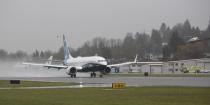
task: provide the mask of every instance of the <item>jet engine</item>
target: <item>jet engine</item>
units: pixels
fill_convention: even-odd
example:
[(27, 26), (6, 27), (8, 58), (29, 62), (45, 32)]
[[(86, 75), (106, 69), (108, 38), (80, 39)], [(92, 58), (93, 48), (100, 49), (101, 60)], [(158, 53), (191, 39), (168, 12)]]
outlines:
[(107, 74), (111, 72), (111, 71), (110, 67), (106, 67), (105, 71), (104, 69), (104, 74)]
[(76, 67), (68, 67), (66, 72), (68, 75), (75, 74), (76, 74), (77, 70)]

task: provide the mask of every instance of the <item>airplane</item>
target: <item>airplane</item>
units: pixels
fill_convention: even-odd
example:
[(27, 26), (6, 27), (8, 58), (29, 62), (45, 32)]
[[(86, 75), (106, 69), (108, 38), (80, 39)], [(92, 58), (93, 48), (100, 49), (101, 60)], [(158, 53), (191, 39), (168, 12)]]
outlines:
[(76, 78), (77, 71), (78, 72), (91, 72), (91, 77), (96, 77), (96, 72), (100, 72), (100, 77), (101, 77), (105, 74), (110, 73), (111, 69), (108, 67), (107, 66), (107, 62), (105, 58), (97, 55), (95, 56), (81, 57), (77, 57), (75, 58), (71, 56), (70, 51), (70, 47), (68, 45), (67, 41), (65, 37), (65, 35), (63, 35), (63, 40), (64, 54), (64, 58), (63, 65), (57, 65), (49, 64), (45, 64), (27, 63), (21, 63), (27, 65), (41, 66), (49, 68), (64, 69), (65, 69), (67, 74), (70, 75), (71, 78)]
[[(133, 62), (127, 62), (116, 64), (114, 64), (108, 65), (107, 60), (103, 57), (97, 55), (93, 56), (83, 57), (77, 57), (75, 58), (71, 56), (70, 52), (70, 48), (68, 45), (67, 41), (65, 37), (65, 35), (63, 35), (63, 41), (64, 53), (64, 57), (63, 64), (59, 65), (54, 65), (50, 63), (41, 64), (31, 63), (24, 63), (22, 64), (28, 65), (41, 66), (49, 68), (47, 69), (54, 68), (55, 68), (59, 70), (61, 69), (65, 69), (67, 74), (70, 75), (71, 78), (76, 78), (77, 71), (78, 72), (91, 72), (90, 76), (91, 78), (94, 77), (94, 78), (96, 77), (96, 73), (94, 72), (100, 72), (100, 77), (111, 72), (111, 68), (112, 70), (114, 68), (116, 73), (120, 72), (119, 71), (119, 68), (120, 66), (136, 64), (143, 64), (141, 65), (148, 64), (158, 64), (163, 62), (137, 62), (137, 58), (138, 56), (137, 54)], [(57, 62), (60, 60), (54, 60)], [(62, 62), (61, 60), (60, 62)]]

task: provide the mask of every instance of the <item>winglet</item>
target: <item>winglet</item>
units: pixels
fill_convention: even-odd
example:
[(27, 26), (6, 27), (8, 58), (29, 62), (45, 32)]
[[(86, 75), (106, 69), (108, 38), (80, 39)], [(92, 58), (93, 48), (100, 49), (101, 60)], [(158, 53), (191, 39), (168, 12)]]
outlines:
[(53, 56), (50, 56), (45, 64), (51, 64), (52, 62)]
[(137, 62), (138, 55), (136, 53), (136, 56), (134, 60), (134, 62)]

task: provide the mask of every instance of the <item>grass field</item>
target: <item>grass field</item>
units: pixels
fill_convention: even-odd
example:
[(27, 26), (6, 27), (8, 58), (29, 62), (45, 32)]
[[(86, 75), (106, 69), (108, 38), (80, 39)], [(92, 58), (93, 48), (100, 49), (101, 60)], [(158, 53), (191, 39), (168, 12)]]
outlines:
[(131, 87), (121, 90), (112, 90), (109, 88), (83, 88), (75, 89), (77, 88), (67, 89), (18, 89), (4, 90), (0, 90), (0, 105), (210, 105), (210, 88), (192, 87)]

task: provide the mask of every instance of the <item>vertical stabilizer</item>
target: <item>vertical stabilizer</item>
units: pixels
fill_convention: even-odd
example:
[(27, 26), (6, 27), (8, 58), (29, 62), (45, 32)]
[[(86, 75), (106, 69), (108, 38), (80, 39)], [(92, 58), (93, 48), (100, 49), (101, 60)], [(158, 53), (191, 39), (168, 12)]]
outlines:
[(67, 60), (73, 58), (70, 54), (70, 49), (68, 45), (67, 41), (65, 37), (65, 35), (63, 35), (63, 42), (64, 46), (63, 44), (64, 50), (64, 64), (67, 64)]

